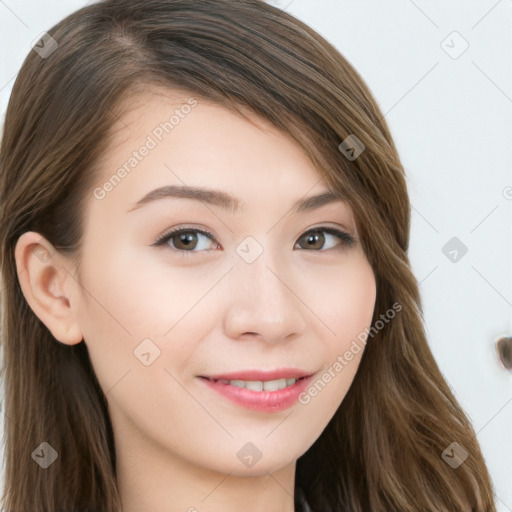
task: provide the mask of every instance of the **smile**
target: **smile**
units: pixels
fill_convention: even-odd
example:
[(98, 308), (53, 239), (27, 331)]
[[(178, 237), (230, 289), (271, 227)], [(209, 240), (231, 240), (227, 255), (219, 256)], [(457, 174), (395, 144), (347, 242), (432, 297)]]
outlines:
[(264, 391), (276, 391), (284, 389), (291, 386), (301, 379), (290, 378), (288, 379), (283, 378), (279, 379), (266, 381), (252, 381), (219, 379), (207, 379), (213, 382), (217, 382), (251, 390), (259, 392)]
[(199, 377), (199, 380), (217, 395), (238, 406), (255, 411), (267, 413), (282, 411), (292, 407), (298, 400), (299, 395), (308, 387), (313, 375), (296, 378), (282, 378), (264, 381), (232, 379), (216, 379), (205, 377)]

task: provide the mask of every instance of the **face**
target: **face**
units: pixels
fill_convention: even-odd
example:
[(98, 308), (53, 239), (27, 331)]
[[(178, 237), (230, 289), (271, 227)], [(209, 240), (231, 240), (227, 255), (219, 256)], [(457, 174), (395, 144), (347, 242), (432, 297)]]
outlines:
[[(299, 145), (256, 116), (249, 121), (215, 104), (169, 93), (141, 96), (116, 126), (114, 143), (101, 163), (102, 176), (88, 200), (79, 286), (74, 290), (71, 305), (99, 381), (107, 397), (116, 439), (129, 439), (130, 446), (151, 447), (168, 458), (235, 475), (255, 475), (273, 471), (295, 461), (313, 444), (340, 406), (355, 376), (363, 352), (361, 348), (341, 370), (333, 371), (333, 364), (348, 351), (358, 335), (371, 324), (376, 292), (374, 275), (359, 243), (351, 207), (338, 199), (298, 211), (296, 203), (329, 190)], [(186, 187), (195, 187), (223, 194), (187, 196)], [(289, 379), (310, 376), (294, 383)]]

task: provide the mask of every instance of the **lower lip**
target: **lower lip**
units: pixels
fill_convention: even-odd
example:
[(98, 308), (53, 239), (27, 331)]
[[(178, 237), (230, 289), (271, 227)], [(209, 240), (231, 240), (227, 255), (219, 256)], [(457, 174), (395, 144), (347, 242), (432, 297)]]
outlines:
[(308, 386), (312, 376), (309, 376), (297, 381), (292, 385), (281, 390), (273, 391), (255, 391), (220, 382), (214, 382), (202, 377), (199, 378), (208, 386), (233, 402), (248, 409), (264, 412), (275, 412), (285, 410), (291, 407), (297, 401), (299, 396)]

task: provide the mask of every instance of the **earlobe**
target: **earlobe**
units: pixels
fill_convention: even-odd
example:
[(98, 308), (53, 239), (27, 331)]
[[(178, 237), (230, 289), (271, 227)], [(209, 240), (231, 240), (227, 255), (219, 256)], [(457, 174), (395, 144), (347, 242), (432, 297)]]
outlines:
[(19, 237), (15, 249), (15, 256), (18, 278), (23, 293), (28, 304), (35, 314), (48, 328), (56, 340), (69, 345), (73, 345), (81, 342), (83, 338), (81, 329), (74, 315), (71, 302), (71, 293), (74, 282), (69, 264), (65, 257), (56, 250), (51, 243), (38, 233), (34, 232), (27, 232)]

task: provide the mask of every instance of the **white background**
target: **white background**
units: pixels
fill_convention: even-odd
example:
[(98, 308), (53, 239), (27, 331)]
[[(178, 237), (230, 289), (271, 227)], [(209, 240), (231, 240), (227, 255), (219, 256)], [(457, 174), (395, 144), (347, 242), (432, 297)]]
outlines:
[[(363, 77), (374, 94), (390, 127), (408, 177), (408, 186), (413, 208), (410, 257), (420, 288), (429, 343), (442, 371), (466, 412), (471, 418), (494, 482), (499, 512), (512, 511), (512, 374), (498, 364), (494, 344), (499, 335), (512, 333), (512, 194), (506, 192), (512, 183), (512, 0), (453, 1), (399, 0), (268, 0), (309, 24), (339, 49)], [(75, 0), (57, 1), (0, 0), (0, 127), (3, 120), (14, 79), (33, 41), (65, 16), (87, 3)], [(442, 253), (443, 246), (455, 235), (469, 250), (455, 263)], [(458, 56), (465, 44), (470, 46)]]

